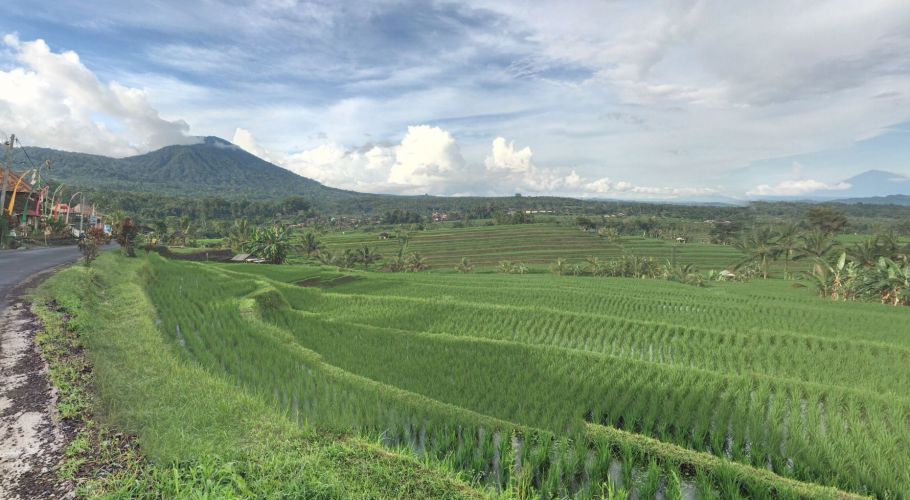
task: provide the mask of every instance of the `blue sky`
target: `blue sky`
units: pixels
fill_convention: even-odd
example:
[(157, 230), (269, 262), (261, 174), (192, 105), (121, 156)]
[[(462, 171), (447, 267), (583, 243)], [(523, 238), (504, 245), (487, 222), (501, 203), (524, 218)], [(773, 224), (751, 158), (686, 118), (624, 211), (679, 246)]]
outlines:
[(18, 134), (24, 143), (119, 156), (135, 154), (202, 135), (221, 136), (270, 161), (333, 186), (376, 192), (451, 194), (549, 193), (599, 197), (672, 198), (756, 194), (810, 194), (869, 168), (910, 174), (910, 3), (903, 1), (748, 2), (744, 1), (407, 2), (189, 1), (125, 2), (55, 0), (12, 4), (0, 20), (0, 132)]

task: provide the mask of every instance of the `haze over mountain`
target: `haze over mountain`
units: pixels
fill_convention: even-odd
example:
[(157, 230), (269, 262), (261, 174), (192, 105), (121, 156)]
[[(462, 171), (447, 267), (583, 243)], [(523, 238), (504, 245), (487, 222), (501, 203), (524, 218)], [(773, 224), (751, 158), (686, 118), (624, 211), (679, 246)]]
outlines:
[(822, 191), (816, 194), (823, 197), (832, 196), (839, 198), (849, 198), (878, 197), (894, 195), (910, 195), (910, 177), (890, 172), (878, 170), (870, 170), (842, 181), (851, 186), (847, 189), (838, 192)]
[[(867, 199), (878, 198), (878, 203), (887, 203), (884, 199), (891, 199), (890, 203), (902, 204), (903, 196), (910, 196), (910, 177), (895, 173), (879, 170), (868, 170), (837, 183), (823, 186), (808, 193), (778, 196), (752, 193), (752, 199), (790, 201), (798, 200), (813, 201), (841, 201), (853, 203), (867, 202)], [(796, 183), (805, 181), (792, 181)]]

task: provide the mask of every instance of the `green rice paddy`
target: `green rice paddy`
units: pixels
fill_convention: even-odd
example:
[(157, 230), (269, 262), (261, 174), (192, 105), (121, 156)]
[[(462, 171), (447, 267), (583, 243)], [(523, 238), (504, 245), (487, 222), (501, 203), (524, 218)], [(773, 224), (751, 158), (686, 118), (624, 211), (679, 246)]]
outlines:
[[(784, 281), (716, 284), (704, 289), (658, 280), (559, 277), (550, 275), (345, 273), (312, 266), (219, 265), (168, 261), (153, 255), (148, 261), (147, 290), (160, 318), (159, 331), (180, 355), (268, 402), (299, 423), (381, 436), (389, 446), (406, 446), (421, 456), (451, 464), (496, 491), (524, 484), (542, 496), (598, 496), (607, 482), (648, 495), (654, 488), (727, 497), (833, 497), (841, 491), (893, 499), (910, 490), (910, 369), (910, 311), (876, 305), (826, 302)], [(444, 231), (437, 240), (411, 239), (439, 262), (446, 262)], [(590, 246), (566, 244), (582, 255)], [(579, 231), (589, 245), (602, 243)], [(476, 260), (486, 249), (478, 244)]]
[[(504, 259), (544, 267), (560, 257), (575, 263), (588, 257), (617, 258), (625, 252), (641, 257), (653, 257), (661, 264), (673, 258), (675, 251), (677, 263), (696, 265), (703, 270), (723, 269), (736, 263), (742, 255), (734, 247), (699, 243), (677, 244), (671, 241), (636, 237), (623, 237), (620, 243), (613, 243), (590, 232), (584, 232), (572, 224), (539, 224), (484, 226), (468, 228), (440, 228), (424, 231), (409, 232), (408, 251), (418, 252), (425, 257), (433, 269), (451, 270), (464, 256), (480, 267), (492, 267)], [(336, 253), (369, 245), (387, 257), (393, 256), (398, 250), (400, 243), (393, 235), (388, 239), (380, 239), (381, 232), (337, 232), (320, 236), (327, 249)]]

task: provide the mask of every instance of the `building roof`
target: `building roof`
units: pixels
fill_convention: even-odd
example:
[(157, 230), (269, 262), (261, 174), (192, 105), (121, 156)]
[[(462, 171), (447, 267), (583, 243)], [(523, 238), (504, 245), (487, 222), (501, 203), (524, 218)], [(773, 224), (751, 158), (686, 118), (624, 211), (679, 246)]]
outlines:
[[(7, 186), (4, 187), (7, 192), (12, 192), (20, 178), (20, 176), (14, 172), (11, 171), (7, 181)], [(31, 186), (27, 180), (23, 180), (19, 185), (16, 191), (20, 193), (27, 193), (31, 191)], [(2, 182), (2, 168), (0, 168), (0, 182)]]

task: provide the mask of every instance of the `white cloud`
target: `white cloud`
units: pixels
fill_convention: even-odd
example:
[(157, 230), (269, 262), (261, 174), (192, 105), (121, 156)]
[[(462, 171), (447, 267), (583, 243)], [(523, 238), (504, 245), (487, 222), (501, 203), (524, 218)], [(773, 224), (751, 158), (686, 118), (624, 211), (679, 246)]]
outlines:
[(428, 192), (432, 190), (437, 192), (441, 189), (451, 189), (450, 181), (460, 183), (465, 172), (465, 163), (458, 145), (450, 133), (437, 127), (420, 125), (408, 127), (408, 131), (401, 143), (395, 150), (395, 162), (389, 172), (388, 182), (398, 185), (408, 192)]
[(362, 191), (402, 194), (451, 194), (471, 180), (470, 171), (462, 157), (457, 143), (450, 133), (437, 127), (420, 125), (409, 127), (402, 141), (395, 146), (367, 145), (357, 149), (349, 149), (331, 141), (300, 152), (291, 154), (273, 153), (259, 145), (248, 130), (238, 128), (235, 132), (233, 142), (253, 154), (284, 167), (300, 175), (311, 178), (333, 187)]
[(805, 179), (801, 180), (785, 180), (775, 185), (764, 184), (756, 186), (754, 189), (747, 192), (747, 196), (794, 196), (810, 194), (818, 191), (829, 190), (845, 190), (851, 187), (850, 183), (843, 182), (832, 184), (810, 179)]
[(608, 197), (627, 198), (660, 199), (672, 199), (684, 197), (711, 195), (716, 195), (722, 192), (720, 188), (704, 187), (691, 187), (687, 188), (671, 187), (639, 186), (627, 181), (612, 182), (610, 178), (604, 177), (588, 183), (583, 186), (584, 194)]
[(580, 175), (573, 169), (539, 167), (533, 161), (533, 152), (530, 147), (518, 149), (503, 137), (494, 138), (483, 168), (476, 167), (462, 157), (458, 143), (449, 132), (438, 127), (419, 125), (409, 127), (402, 141), (396, 145), (368, 145), (352, 150), (331, 141), (294, 154), (274, 153), (258, 144), (250, 132), (241, 128), (235, 130), (233, 142), (249, 152), (306, 177), (314, 179), (329, 186), (365, 192), (408, 194), (464, 195), (468, 194), (507, 195), (517, 192), (540, 195), (591, 196), (664, 199), (720, 193), (716, 188), (683, 188), (639, 186), (626, 181), (613, 182), (607, 177), (591, 180)]
[(485, 166), (490, 172), (502, 171), (521, 174), (531, 172), (533, 167), (531, 160), (533, 154), (529, 146), (516, 151), (514, 147), (514, 142), (508, 142), (502, 137), (498, 137), (493, 141), (490, 155), (485, 160)]
[(9, 133), (16, 133), (27, 145), (45, 145), (64, 149), (117, 156), (125, 156), (173, 144), (198, 142), (198, 138), (188, 137), (189, 125), (182, 120), (169, 121), (162, 118), (148, 101), (144, 90), (121, 85), (116, 82), (103, 83), (81, 61), (75, 52), (54, 53), (43, 40), (22, 41), (15, 35), (4, 35), (3, 42), (13, 57), (13, 68), (0, 72), (0, 128)]
[(547, 168), (542, 168), (534, 164), (532, 159), (533, 153), (530, 147), (526, 147), (516, 150), (513, 142), (508, 142), (504, 137), (498, 137), (493, 140), (490, 152), (484, 162), (487, 173), (495, 184), (502, 187), (504, 191), (522, 191), (534, 193), (543, 193), (564, 191), (568, 188), (575, 190), (583, 183), (583, 179), (573, 170), (566, 176), (559, 169)]

